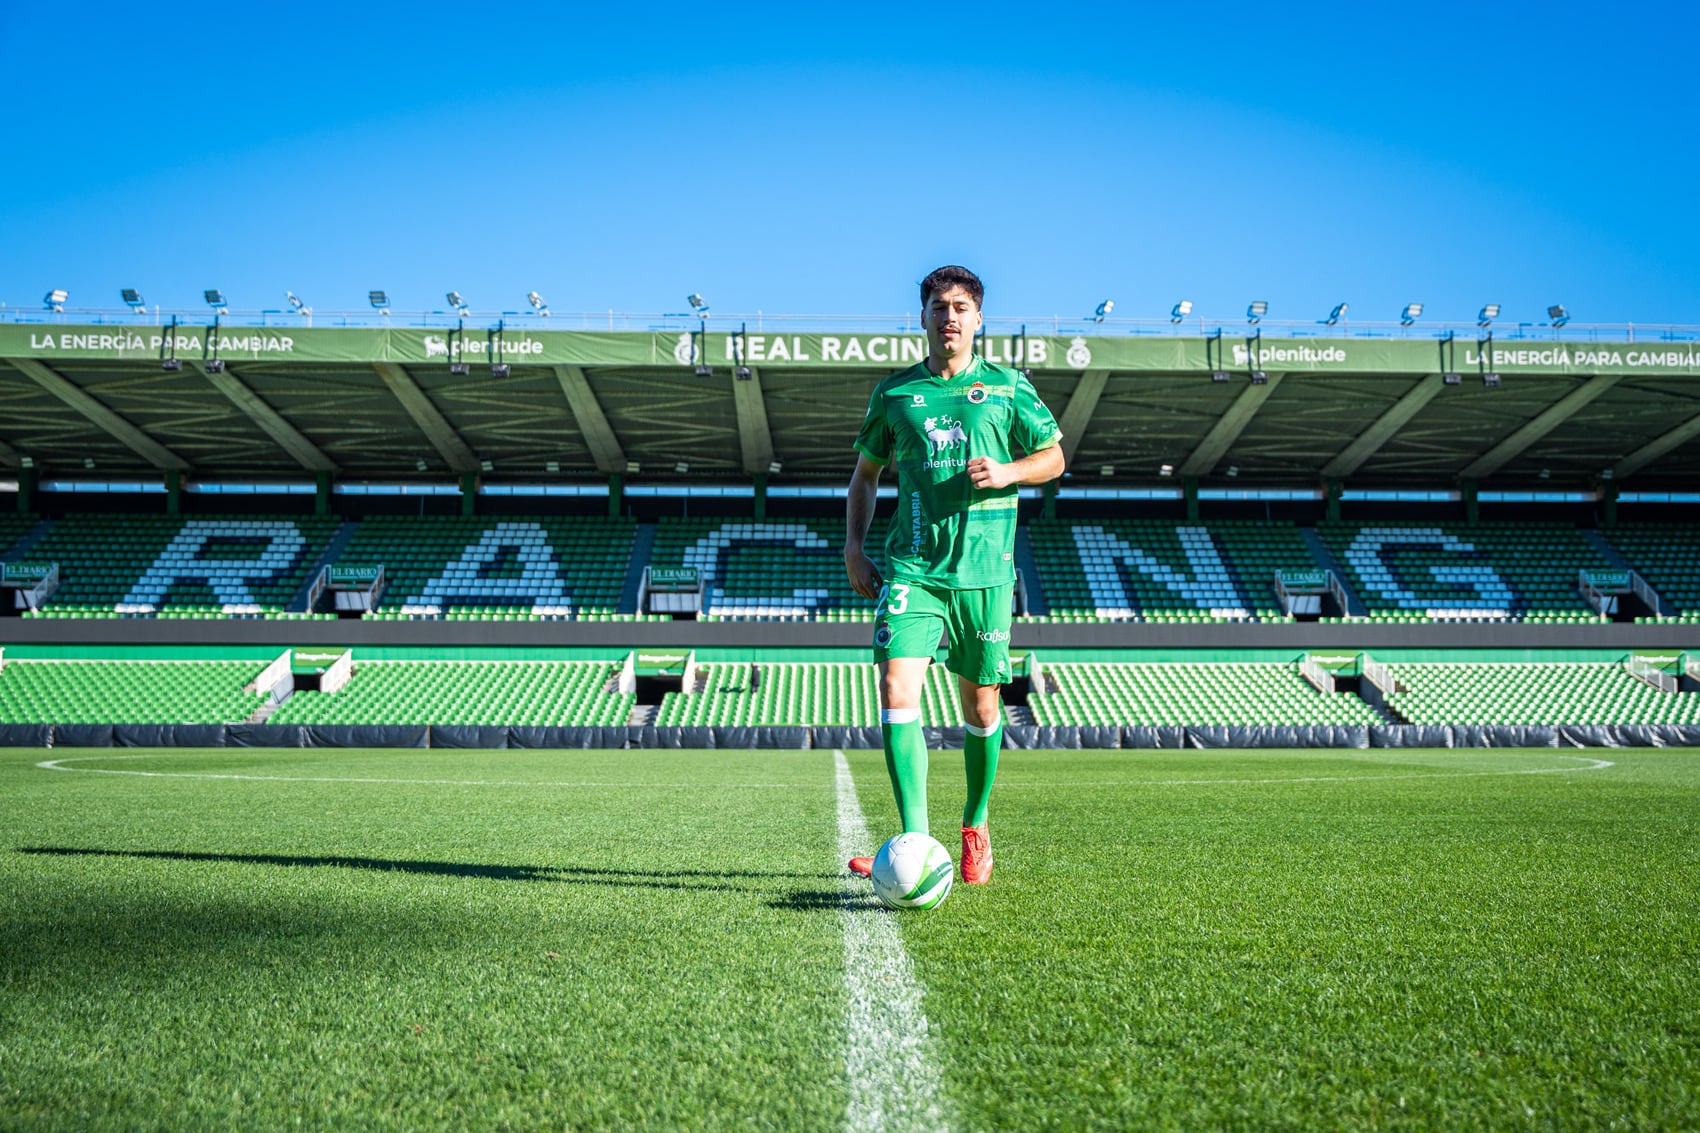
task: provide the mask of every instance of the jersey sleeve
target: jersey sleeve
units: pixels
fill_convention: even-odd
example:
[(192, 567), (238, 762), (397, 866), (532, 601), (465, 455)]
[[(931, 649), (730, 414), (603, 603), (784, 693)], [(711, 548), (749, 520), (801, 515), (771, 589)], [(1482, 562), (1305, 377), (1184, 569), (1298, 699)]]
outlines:
[(871, 396), (867, 412), (854, 444), (855, 448), (873, 462), (883, 465), (889, 464), (892, 458), (894, 442), (893, 431), (884, 409), (885, 398), (877, 385)]
[(1015, 420), (1011, 438), (1028, 454), (1053, 446), (1061, 439), (1061, 432), (1052, 413), (1039, 396), (1031, 381), (1023, 375), (1017, 374), (1015, 390)]

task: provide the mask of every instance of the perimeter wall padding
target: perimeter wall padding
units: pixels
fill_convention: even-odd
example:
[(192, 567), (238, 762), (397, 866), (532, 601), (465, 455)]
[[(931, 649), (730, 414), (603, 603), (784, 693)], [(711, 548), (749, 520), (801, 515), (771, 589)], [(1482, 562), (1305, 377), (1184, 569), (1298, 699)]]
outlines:
[(97, 725), (91, 724), (61, 724), (54, 726), (52, 744), (57, 747), (109, 747), (113, 745), (114, 726), (110, 724)]
[(1663, 725), (1616, 725), (1563, 726), (1557, 729), (1559, 746), (1578, 747), (1643, 747), (1700, 746), (1700, 726), (1667, 724)]
[(0, 747), (22, 746), (27, 747), (46, 747), (51, 745), (54, 726), (47, 724), (0, 724)]
[(356, 748), (374, 747), (397, 748), (429, 748), (430, 729), (428, 725), (302, 725), (301, 730), (301, 747)]
[(132, 747), (160, 747), (171, 746), (194, 747), (222, 747), (226, 745), (227, 726), (222, 724), (115, 724), (113, 728), (113, 746)]
[(927, 745), (930, 749), (962, 748), (965, 728), (959, 724), (950, 726), (924, 726), (923, 729)]
[(1179, 749), (1186, 746), (1186, 728), (1178, 726), (1163, 726), (1142, 725), (1120, 727), (1120, 747), (1142, 749)]
[(504, 749), (509, 746), (510, 727), (503, 726), (452, 725), (431, 725), (428, 746), (439, 748)]
[[(346, 747), (447, 748), (784, 750), (815, 749), (879, 750), (882, 738), (878, 727), (751, 726), (747, 727), (521, 727), (505, 726), (193, 724), (0, 724), (0, 747)], [(1391, 748), (1547, 748), (1700, 747), (1700, 724), (1544, 726), (1520, 725), (1118, 726), (1005, 726), (1004, 746), (1012, 750), (1128, 749)], [(929, 747), (960, 750), (963, 728), (926, 727)]]
[(1377, 748), (1449, 748), (1453, 746), (1453, 732), (1448, 725), (1403, 725), (1372, 725), (1369, 729), (1369, 746)]
[(813, 747), (822, 749), (869, 750), (880, 750), (883, 746), (881, 730), (876, 726), (828, 726), (812, 728)]
[(233, 724), (226, 727), (226, 746), (259, 747), (302, 747), (302, 725), (246, 724)]

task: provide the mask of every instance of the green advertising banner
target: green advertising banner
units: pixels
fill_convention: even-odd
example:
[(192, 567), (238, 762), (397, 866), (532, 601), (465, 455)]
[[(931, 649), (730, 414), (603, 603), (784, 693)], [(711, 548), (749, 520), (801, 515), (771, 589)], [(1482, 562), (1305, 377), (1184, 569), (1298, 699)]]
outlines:
[[(234, 364), (245, 360), (417, 364), (504, 361), (508, 364), (688, 368), (700, 361), (716, 367), (900, 369), (923, 359), (927, 346), (919, 333), (702, 333), (683, 331), (614, 332), (507, 330), (497, 339), (485, 327), (459, 334), (430, 328), (225, 327), (218, 333), (217, 356)], [(988, 360), (1051, 372), (1102, 370), (1165, 373), (1206, 372), (1210, 370), (1419, 375), (1454, 370), (1470, 375), (1487, 370), (1524, 375), (1663, 374), (1700, 375), (1700, 343), (1640, 343), (1496, 342), (1491, 349), (1469, 340), (1447, 346), (1437, 340), (1196, 338), (1081, 336), (985, 336), (978, 349)], [(208, 348), (209, 327), (85, 327), (0, 324), (0, 359), (151, 361), (165, 348), (187, 363), (197, 363)]]
[(322, 673), (340, 660), (349, 650), (345, 648), (305, 647), (296, 647), (291, 652), (290, 668), (293, 673), (300, 674)]

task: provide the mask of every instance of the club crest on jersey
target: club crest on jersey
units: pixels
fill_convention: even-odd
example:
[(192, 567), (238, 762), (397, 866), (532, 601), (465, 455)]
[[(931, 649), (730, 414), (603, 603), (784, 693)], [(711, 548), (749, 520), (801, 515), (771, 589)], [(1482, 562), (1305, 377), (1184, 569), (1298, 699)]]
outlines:
[(987, 391), (983, 383), (979, 382), (975, 382), (970, 388), (967, 393), (967, 399), (970, 403), (979, 404), (985, 401), (988, 395)]
[(960, 421), (947, 416), (925, 418), (923, 427), (929, 442), (931, 455), (936, 456), (948, 447), (966, 446), (967, 440)]
[(883, 624), (878, 627), (874, 636), (874, 644), (878, 647), (882, 648), (888, 645), (892, 639), (893, 633), (892, 629), (889, 625)]
[(927, 404), (924, 394), (912, 394), (912, 406), (925, 407)]

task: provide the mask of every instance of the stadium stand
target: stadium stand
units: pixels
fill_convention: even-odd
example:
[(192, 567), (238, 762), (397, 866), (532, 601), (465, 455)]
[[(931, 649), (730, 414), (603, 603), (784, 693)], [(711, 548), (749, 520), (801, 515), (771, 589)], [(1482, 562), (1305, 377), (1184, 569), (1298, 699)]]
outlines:
[(1373, 621), (1419, 621), (1433, 619), (1501, 619), (1532, 622), (1584, 622), (1598, 619), (1577, 588), (1580, 570), (1610, 572), (1617, 568), (1572, 525), (1553, 523), (1502, 523), (1399, 525), (1379, 523), (1319, 523), (1317, 532), (1339, 560)]
[[(844, 568), (845, 523), (842, 519), (731, 520), (716, 518), (662, 519), (658, 525), (650, 565), (657, 568), (695, 568), (703, 584), (705, 616), (722, 619), (802, 618), (823, 620), (872, 621), (872, 607), (850, 588)], [(875, 561), (881, 561), (887, 526), (883, 519), (874, 521), (866, 544)]]
[(1700, 724), (1700, 694), (1664, 692), (1630, 674), (1623, 664), (1575, 662), (1433, 662), (1391, 663), (1387, 667), (1402, 690), (1387, 694), (1387, 707), (1404, 721), (1417, 724), (1548, 725)]
[(1689, 524), (1620, 524), (1605, 532), (1607, 540), (1626, 557), (1652, 588), (1678, 608), (1675, 620), (1700, 623), (1700, 526)]
[(29, 552), (31, 560), (61, 564), (61, 586), (41, 615), (48, 617), (175, 616), (198, 617), (280, 615), (302, 585), (316, 557), (338, 521), (324, 517), (185, 518), (173, 516), (83, 514), (57, 519)]
[(261, 707), (266, 698), (264, 693), (243, 691), (265, 666), (252, 661), (206, 662), (174, 661), (82, 661), (10, 660), (0, 670), (0, 723), (107, 724), (117, 722), (144, 724), (208, 724), (241, 722)]
[(545, 727), (625, 725), (636, 698), (609, 689), (616, 666), (606, 662), (402, 662), (368, 661), (356, 663), (354, 677), (338, 692), (297, 691), (268, 718), (271, 724), (448, 724), (465, 725), (498, 724)]
[(1300, 677), (1297, 664), (1237, 662), (1194, 663), (1047, 663), (1044, 668), (1047, 691), (1028, 700), (1035, 722), (1041, 725), (1282, 725), (1379, 724), (1385, 721), (1372, 707), (1354, 694), (1323, 694)]
[(14, 557), (10, 553), (12, 546), (33, 527), (36, 521), (34, 516), (14, 513), (0, 513), (0, 561), (12, 561)]
[[(867, 663), (704, 663), (697, 668), (695, 689), (691, 693), (669, 692), (663, 698), (655, 724), (665, 727), (710, 726), (752, 726), (802, 724), (821, 726), (869, 726), (878, 724), (879, 716), (875, 669)], [(923, 691), (923, 720), (930, 725), (953, 726), (962, 722), (954, 678), (937, 665), (930, 667)]]
[(1209, 524), (1176, 524), (1165, 520), (1111, 520), (1089, 522), (1036, 520), (1028, 526), (1050, 620), (1134, 620), (1175, 623), (1227, 620), (1285, 620), (1271, 587), (1276, 570), (1316, 571), (1319, 566), (1292, 524), (1220, 521)]
[(334, 564), (341, 568), (384, 567), (388, 584), (379, 609), (369, 616), (380, 618), (428, 617), (519, 620), (541, 618), (605, 619), (616, 615), (632, 549), (635, 520), (551, 516), (515, 519), (406, 517), (376, 517), (363, 520)]

